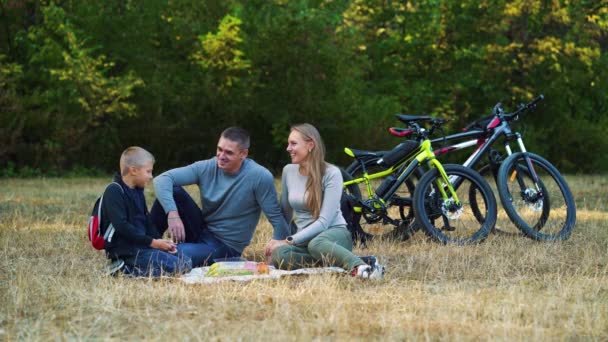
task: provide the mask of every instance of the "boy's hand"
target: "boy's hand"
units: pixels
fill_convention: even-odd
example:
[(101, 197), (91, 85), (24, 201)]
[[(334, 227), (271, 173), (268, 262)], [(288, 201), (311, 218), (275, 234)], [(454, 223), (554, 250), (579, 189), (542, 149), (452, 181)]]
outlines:
[(150, 243), (150, 247), (158, 249), (173, 254), (177, 252), (176, 246), (177, 248), (177, 246), (174, 242), (166, 240), (160, 239), (153, 239), (151, 245)]
[(178, 243), (185, 241), (185, 231), (183, 223), (177, 212), (178, 211), (171, 211), (168, 215), (168, 229), (174, 242)]

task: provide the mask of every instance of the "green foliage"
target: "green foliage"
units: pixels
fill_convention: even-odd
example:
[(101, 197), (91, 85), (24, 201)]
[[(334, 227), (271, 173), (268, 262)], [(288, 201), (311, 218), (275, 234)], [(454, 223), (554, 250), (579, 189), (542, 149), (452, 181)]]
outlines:
[(8, 160), (14, 156), (16, 152), (21, 139), (24, 123), (24, 117), (21, 115), (22, 105), (16, 85), (23, 76), (22, 67), (15, 63), (7, 63), (5, 55), (0, 54), (0, 160)]
[(232, 87), (239, 79), (239, 75), (251, 68), (251, 62), (245, 58), (243, 51), (239, 50), (238, 45), (244, 40), (240, 37), (241, 29), (240, 30), (241, 20), (232, 16), (228, 15), (221, 20), (217, 34), (209, 33), (198, 37), (200, 44), (200, 49), (195, 51), (190, 57), (207, 72), (218, 74), (214, 78), (218, 85), (218, 91), (222, 92), (228, 87)]
[[(130, 72), (117, 76), (110, 75), (116, 65), (102, 54), (95, 56), (94, 49), (86, 47), (86, 41), (66, 17), (63, 9), (51, 3), (41, 8), (43, 19), (42, 25), (32, 28), (27, 36), (38, 48), (32, 52), (31, 62), (41, 64), (41, 70), (49, 73), (48, 83), (55, 87), (41, 90), (42, 97), (61, 105), (54, 106), (52, 114), (58, 123), (54, 125), (54, 129), (46, 145), (51, 152), (63, 154), (78, 151), (88, 144), (94, 144), (94, 141), (87, 141), (87, 133), (99, 126), (102, 122), (112, 119), (119, 119), (126, 116), (133, 116), (137, 114), (135, 104), (128, 102), (135, 88), (143, 85), (143, 81)], [(53, 60), (52, 64), (42, 65), (46, 60)]]
[[(385, 129), (399, 124), (392, 115), (398, 112), (439, 115), (453, 119), (446, 131), (451, 133), (485, 114), (500, 100), (508, 109), (541, 93), (547, 95), (536, 111), (522, 119), (528, 149), (549, 158), (564, 172), (602, 172), (608, 165), (608, 157), (593, 152), (606, 146), (608, 104), (607, 1), (523, 0), (474, 1), (320, 0), (239, 0), (221, 1), (167, 0), (131, 1), (112, 0), (97, 2), (0, 1), (0, 89), (0, 168), (11, 162), (16, 170), (24, 166), (57, 173), (82, 165), (112, 170), (120, 153), (127, 145), (141, 145), (155, 153), (159, 171), (213, 155), (219, 133), (227, 126), (241, 125), (253, 134), (252, 157), (278, 171), (288, 160), (283, 149), (290, 124), (309, 121), (320, 129), (328, 147), (329, 160), (340, 165), (348, 162), (342, 147), (386, 149), (398, 143)], [(581, 144), (592, 147), (588, 153), (579, 153)]]

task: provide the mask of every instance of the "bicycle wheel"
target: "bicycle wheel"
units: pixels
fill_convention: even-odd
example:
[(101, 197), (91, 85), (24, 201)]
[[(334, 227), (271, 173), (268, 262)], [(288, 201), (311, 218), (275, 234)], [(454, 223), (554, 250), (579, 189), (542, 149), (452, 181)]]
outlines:
[[(460, 165), (450, 164), (443, 165), (451, 183), (456, 186), (455, 191), (458, 198), (454, 198), (441, 175), (437, 169), (432, 169), (424, 174), (416, 186), (414, 197), (413, 207), (417, 223), (424, 229), (426, 234), (436, 241), (445, 244), (455, 244), (464, 245), (483, 241), (494, 226), (496, 219), (496, 200), (487, 182), (475, 171)], [(471, 203), (469, 194), (472, 188), (477, 192), (475, 204)], [(482, 219), (476, 217), (473, 207), (483, 215)], [(441, 195), (442, 190), (446, 193), (447, 197)]]
[[(540, 156), (529, 152), (523, 153), (519, 152), (512, 155), (503, 162), (499, 170), (497, 183), (500, 197), (503, 206), (511, 220), (526, 236), (539, 241), (566, 240), (570, 235), (576, 221), (576, 211), (574, 199), (568, 185), (557, 169), (549, 162)], [(538, 176), (539, 183), (535, 184), (533, 178), (532, 171)]]
[[(504, 210), (498, 210), (501, 208), (497, 208), (497, 219), (494, 228), (490, 231), (493, 233), (511, 235), (520, 235), (522, 232), (513, 226), (510, 219)], [(477, 172), (481, 175), (488, 184), (492, 192), (498, 205), (499, 198), (498, 200), (497, 176), (499, 165), (493, 166), (490, 164), (486, 164), (479, 168)], [(471, 187), (469, 193), (469, 197), (472, 209), (475, 216), (479, 222), (483, 222), (485, 213), (477, 207), (477, 202), (479, 199), (479, 192), (473, 187)]]
[[(365, 233), (369, 234), (370, 239), (379, 237), (404, 241), (408, 240), (418, 229), (414, 224), (414, 216), (412, 208), (412, 199), (415, 187), (415, 183), (414, 179), (419, 178), (416, 173), (403, 183), (389, 200), (386, 210), (386, 215), (389, 219), (367, 213), (360, 216), (360, 225)], [(379, 172), (385, 169), (376, 163), (379, 158), (369, 158), (364, 161), (368, 174)], [(348, 191), (354, 195), (357, 194), (357, 198), (362, 199), (361, 194), (368, 194), (364, 182), (357, 185), (351, 185)], [(362, 177), (362, 168), (359, 163), (354, 162), (347, 168), (347, 172), (354, 178)], [(372, 188), (375, 189), (382, 183), (383, 179), (372, 180)]]
[[(347, 224), (347, 227), (351, 234), (354, 243), (358, 243), (365, 246), (367, 240), (373, 239), (373, 236), (365, 232), (360, 225), (361, 216), (362, 216), (360, 212), (355, 212), (354, 207), (360, 202), (361, 194), (358, 186), (353, 184), (352, 184), (344, 188), (341, 200), (341, 212)], [(344, 183), (353, 179), (346, 171), (340, 168)]]

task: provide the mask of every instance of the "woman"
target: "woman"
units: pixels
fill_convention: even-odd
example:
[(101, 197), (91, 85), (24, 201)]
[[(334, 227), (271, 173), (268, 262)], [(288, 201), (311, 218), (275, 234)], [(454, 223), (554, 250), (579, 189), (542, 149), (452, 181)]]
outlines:
[(325, 148), (317, 129), (309, 124), (301, 124), (292, 127), (288, 140), (287, 151), (290, 155), (292, 164), (285, 165), (282, 176), (281, 210), (287, 222), (294, 220), (298, 231), (292, 231), (286, 240), (273, 242), (266, 247), (266, 254), (271, 255), (274, 266), (283, 269), (294, 269), (321, 264), (341, 267), (349, 271), (352, 276), (367, 278), (383, 278), (384, 267), (373, 262), (370, 266), (352, 252), (352, 239), (340, 210), (340, 202), (343, 181), (339, 168), (325, 162)]

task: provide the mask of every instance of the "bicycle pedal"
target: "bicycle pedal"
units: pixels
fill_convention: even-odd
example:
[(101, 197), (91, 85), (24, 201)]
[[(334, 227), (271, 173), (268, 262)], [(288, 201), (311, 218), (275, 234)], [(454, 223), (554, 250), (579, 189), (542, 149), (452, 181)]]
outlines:
[(446, 226), (448, 227), (444, 227), (443, 230), (448, 231), (455, 231), (456, 229), (455, 227), (451, 226)]

